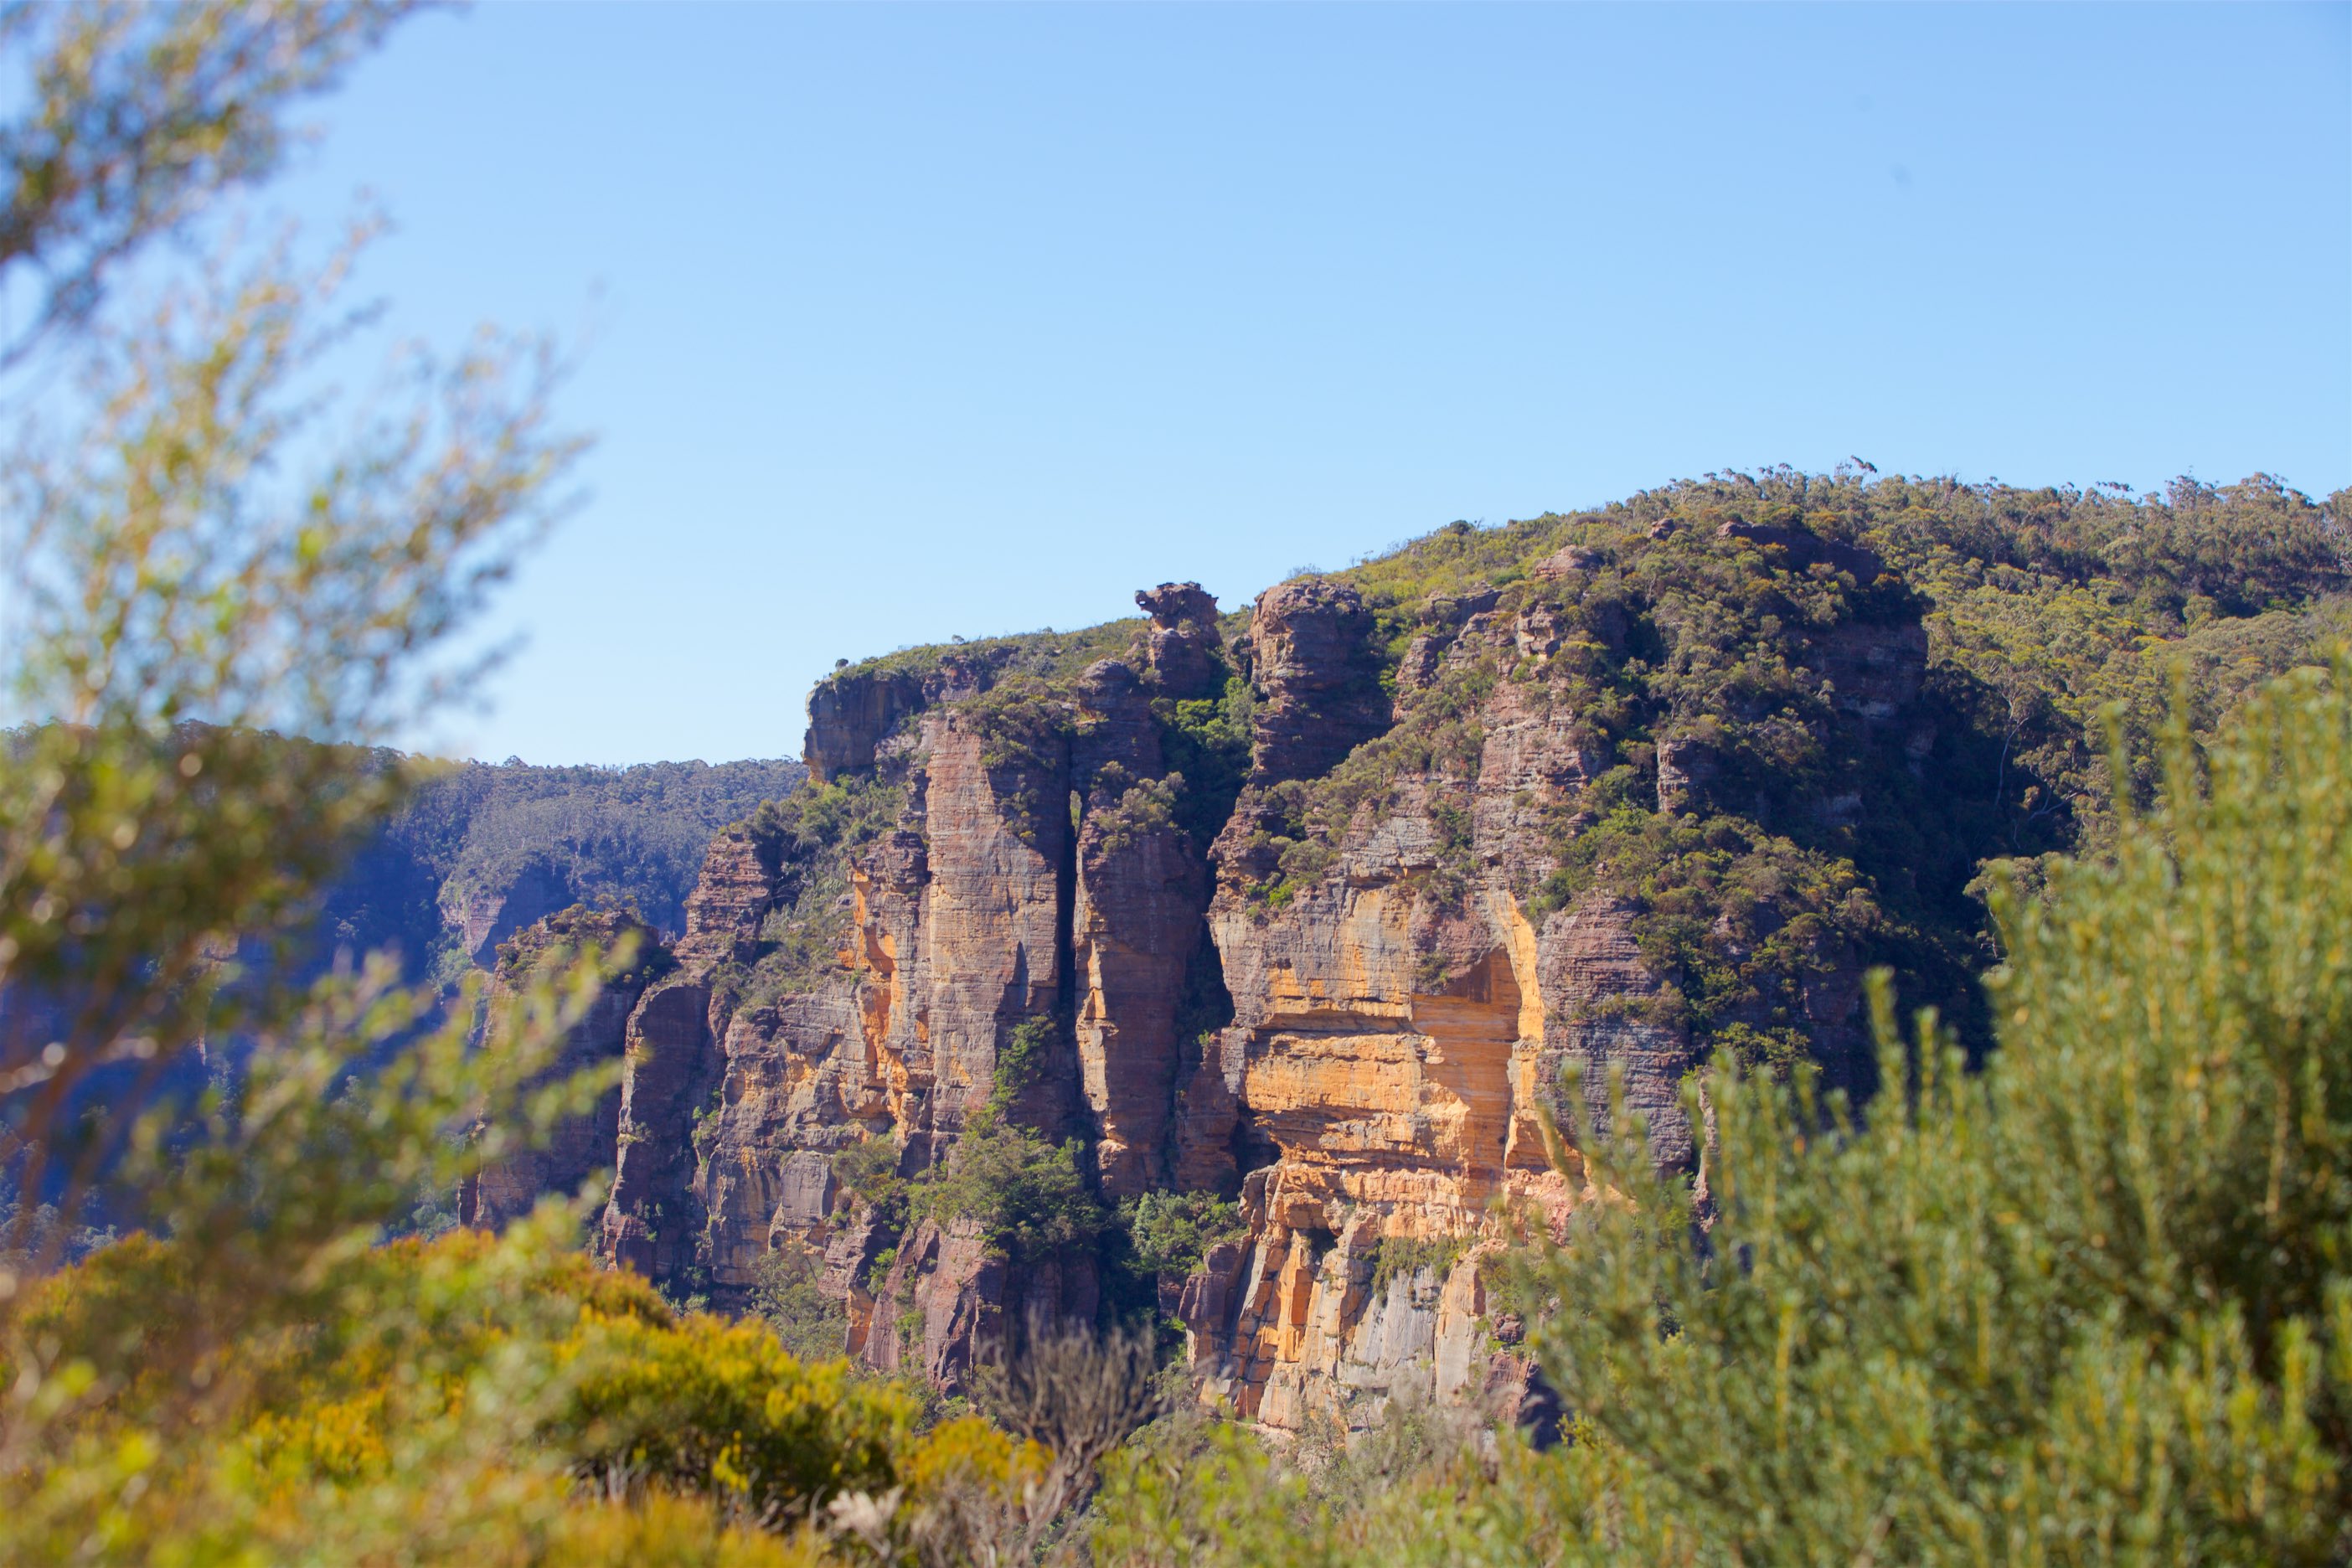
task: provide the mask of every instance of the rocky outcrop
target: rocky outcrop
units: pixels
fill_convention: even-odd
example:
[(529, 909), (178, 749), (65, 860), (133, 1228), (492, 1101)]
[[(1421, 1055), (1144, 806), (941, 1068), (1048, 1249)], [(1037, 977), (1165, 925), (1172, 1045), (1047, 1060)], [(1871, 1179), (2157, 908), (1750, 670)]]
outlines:
[[(920, 712), (905, 824), (856, 856), (835, 961), (796, 994), (743, 1007), (727, 973), (761, 951), (760, 927), (787, 871), (762, 868), (747, 834), (716, 843), (690, 909), (680, 976), (646, 997), (630, 1022), (618, 1173), (604, 1232), (609, 1255), (661, 1278), (677, 1278), (722, 1301), (742, 1300), (762, 1252), (791, 1239), (818, 1248), (853, 1313), (853, 1342), (877, 1364), (919, 1366), (952, 1384), (1007, 1310), (1031, 1310), (1044, 1293), (1092, 1306), (1091, 1286), (1056, 1281), (1049, 1293), (983, 1266), (972, 1238), (927, 1228), (895, 1244), (896, 1266), (872, 1279), (875, 1258), (893, 1241), (863, 1224), (832, 1173), (831, 1156), (874, 1135), (892, 1138), (909, 1175), (929, 1166), (993, 1094), (997, 1059), (1019, 1025), (1055, 1017), (1070, 989), (1072, 839), (1067, 747), (994, 755), (971, 717), (949, 707)], [(1013, 1104), (1022, 1118), (1056, 1131), (1071, 1123), (1076, 1100), (1075, 1063), (1050, 1059)]]
[[(1169, 1126), (1180, 1059), (1179, 1013), (1188, 964), (1201, 961), (1200, 942), (1210, 882), (1202, 849), (1172, 820), (1161, 749), (1142, 685), (1125, 666), (1108, 660), (1089, 669), (1081, 686), (1081, 736), (1073, 743), (1076, 774), (1087, 782), (1073, 868), (1072, 952), (1075, 989), (1074, 1022), (1082, 1093), (1090, 1121), (1096, 1163), (1104, 1193), (1121, 1199), (1165, 1184)], [(1190, 671), (1202, 651), (1153, 626), (1153, 670)], [(1214, 635), (1213, 601), (1206, 615), (1187, 624)], [(1181, 656), (1168, 657), (1171, 644), (1185, 647)]]
[(656, 989), (640, 1002), (628, 1022), (614, 1184), (603, 1226), (603, 1249), (612, 1259), (660, 1280), (685, 1277), (695, 1266), (695, 1212), (690, 1203), (700, 1110), (716, 1068), (708, 1017), (710, 992), (706, 981), (682, 978)]
[[(1274, 1426), (1367, 1419), (1391, 1396), (1462, 1396), (1540, 1415), (1544, 1395), (1486, 1294), (1496, 1256), (1532, 1227), (1559, 1234), (1591, 1189), (1559, 1129), (1637, 1115), (1661, 1164), (1698, 1163), (1683, 1083), (1717, 1038), (1761, 1052), (1859, 1038), (1861, 950), (1837, 910), (1793, 929), (1796, 868), (1847, 874), (1763, 826), (1800, 816), (1833, 836), (1845, 807), (1757, 783), (1759, 754), (1838, 758), (1932, 742), (1918, 616), (1867, 552), (1792, 529), (1740, 527), (1574, 542), (1536, 561), (1520, 588), (1466, 582), (1378, 615), (1349, 583), (1312, 577), (1267, 590), (1233, 649), (1197, 584), (1165, 584), (1137, 595), (1147, 616), (1127, 653), (1062, 674), (995, 647), (944, 654), (919, 674), (846, 671), (811, 699), (810, 767), (848, 792), (825, 820), (742, 828), (713, 843), (670, 976), (647, 989), (628, 1014), (607, 1255), (724, 1304), (746, 1300), (767, 1251), (806, 1245), (849, 1314), (852, 1353), (958, 1388), (992, 1343), (1043, 1321), (1091, 1319), (1132, 1289), (1088, 1247), (1016, 1257), (966, 1216), (941, 1223), (888, 1195), (1007, 1123), (1084, 1148), (1083, 1175), (1105, 1205), (1167, 1189), (1235, 1197), (1243, 1223), (1187, 1276), (1156, 1281), (1202, 1392)], [(1650, 922), (1650, 896), (1581, 846), (1649, 798), (1710, 847), (1689, 866), (1750, 868), (1698, 942)], [(1723, 604), (1752, 617), (1776, 682), (1715, 677), (1698, 637), (1722, 637)], [(1669, 597), (1685, 574), (1717, 574), (1717, 602)], [(1611, 855), (1681, 853), (1664, 825)]]
[[(1372, 1216), (1359, 1216), (1343, 1230), (1286, 1230), (1276, 1239), (1220, 1245), (1186, 1285), (1177, 1314), (1190, 1332), (1201, 1394), (1269, 1426), (1296, 1429), (1318, 1415), (1360, 1421), (1391, 1400), (1472, 1399), (1523, 1426), (1551, 1426), (1538, 1440), (1556, 1436), (1557, 1414), (1519, 1346), (1519, 1325), (1496, 1321), (1486, 1297), (1486, 1271), (1501, 1249), (1490, 1244), (1461, 1248), (1398, 1248)], [(1246, 1211), (1254, 1227), (1265, 1222), (1253, 1190)], [(1400, 1250), (1406, 1258), (1399, 1266), (1386, 1261)]]
[(687, 931), (674, 949), (681, 970), (644, 994), (627, 1023), (613, 1187), (602, 1226), (601, 1247), (606, 1256), (656, 1279), (699, 1279), (706, 1270), (700, 1256), (705, 1228), (696, 1194), (711, 1094), (726, 1065), (716, 1042), (729, 1022), (714, 973), (746, 954), (772, 900), (773, 886), (749, 832), (740, 827), (719, 835), (707, 855), (701, 879), (687, 901)]
[(1262, 699), (1256, 710), (1252, 760), (1254, 777), (1261, 783), (1308, 778), (1326, 773), (1356, 747), (1387, 730), (1391, 715), (1371, 641), (1373, 624), (1356, 589), (1328, 578), (1309, 577), (1276, 585), (1261, 595), (1251, 620), (1247, 655)]
[[(689, 906), (679, 975), (641, 1003), (630, 1025), (618, 1174), (604, 1233), (608, 1254), (725, 1301), (745, 1298), (764, 1252), (790, 1242), (815, 1247), (850, 1312), (852, 1346), (877, 1365), (914, 1368), (953, 1386), (989, 1342), (1037, 1318), (1093, 1314), (1101, 1287), (1090, 1257), (1031, 1259), (1016, 1269), (962, 1230), (919, 1224), (894, 1235), (835, 1175), (834, 1156), (874, 1138), (888, 1139), (904, 1178), (939, 1163), (986, 1104), (1045, 1135), (1083, 1137), (1094, 1177), (1112, 1198), (1164, 1185), (1180, 1047), (1176, 1021), (1190, 964), (1203, 960), (1210, 881), (1202, 848), (1172, 822), (1168, 806), (1182, 783), (1169, 776), (1152, 701), (1224, 685), (1213, 600), (1179, 584), (1145, 595), (1155, 615), (1129, 662), (1098, 660), (1066, 697), (1014, 712), (986, 705), (1036, 700), (983, 656), (943, 662), (932, 679), (861, 696), (847, 679), (812, 710), (811, 753), (821, 774), (858, 755), (904, 789), (898, 824), (850, 854), (833, 960), (773, 1000), (742, 997), (737, 970), (760, 982), (763, 923), (811, 872), (787, 858), (763, 863), (751, 832), (721, 836)], [(1026, 1031), (1022, 1082), (999, 1071), (1016, 1033)], [(894, 736), (875, 717), (910, 700)]]
[[(1189, 1182), (1241, 1182), (1248, 1236), (1214, 1250), (1181, 1298), (1194, 1372), (1206, 1392), (1273, 1426), (1296, 1426), (1314, 1411), (1352, 1421), (1391, 1394), (1472, 1394), (1533, 1410), (1542, 1394), (1486, 1316), (1482, 1268), (1515, 1228), (1559, 1229), (1589, 1192), (1572, 1152), (1562, 1169), (1545, 1154), (1545, 1122), (1570, 1125), (1563, 1069), (1580, 1067), (1588, 1118), (1605, 1128), (1613, 1103), (1643, 1121), (1654, 1159), (1688, 1169), (1698, 1156), (1682, 1084), (1698, 1058), (1681, 970), (1645, 952), (1641, 904), (1602, 883), (1552, 893), (1613, 746), (1562, 693), (1632, 645), (1640, 603), (1585, 590), (1612, 560), (1580, 544), (1539, 563), (1546, 592), (1508, 595), (1479, 586), (1433, 595), (1395, 672), (1399, 730), (1350, 758), (1346, 792), (1308, 797), (1332, 840), (1318, 858), (1284, 788), (1373, 725), (1370, 701), (1349, 678), (1357, 637), (1347, 598), (1298, 586), (1262, 603), (1254, 632), (1262, 707), (1250, 786), (1216, 847), (1220, 884), (1209, 916), (1235, 1011), (1197, 1100), (1217, 1109), (1181, 1168)], [(1852, 721), (1916, 735), (1926, 638), (1899, 604), (1895, 615), (1823, 626), (1797, 647), (1796, 694), (1677, 734), (1671, 708), (1652, 755), (1662, 811), (1717, 809), (1707, 792), (1727, 777), (1710, 742), (1739, 760), (1738, 721), (1827, 731)], [(1859, 1038), (1860, 968), (1850, 950), (1824, 938), (1801, 987), (1801, 1028), (1832, 1057)], [(1821, 564), (1876, 582), (1874, 559), (1784, 532), (1760, 542), (1806, 570)], [(1727, 1010), (1716, 1024), (1778, 1027), (1785, 1020), (1762, 1000)], [(1750, 953), (1731, 932), (1711, 950), (1729, 965)]]
[(819, 782), (830, 782), (844, 773), (873, 767), (877, 745), (924, 703), (923, 685), (918, 678), (904, 673), (856, 671), (820, 684), (810, 693), (804, 744), (804, 763)]
[(1215, 600), (1194, 583), (1181, 583), (1137, 592), (1136, 601), (1150, 619), (1141, 651), (1160, 694), (1180, 701), (1212, 697), (1222, 689), (1229, 671), (1222, 656)]
[(688, 965), (722, 963), (744, 957), (757, 940), (761, 922), (775, 900), (774, 868), (762, 863), (758, 847), (748, 831), (739, 826), (719, 834), (707, 852), (701, 875), (685, 902), (686, 931), (675, 946), (678, 961)]
[[(1275, 910), (1253, 894), (1262, 862), (1234, 827), (1218, 846), (1224, 875), (1210, 917), (1236, 1016), (1219, 1042), (1224, 1072), (1262, 1163), (1243, 1184), (1251, 1239), (1210, 1265), (1231, 1278), (1189, 1298), (1193, 1365), (1211, 1392), (1275, 1425), (1294, 1426), (1318, 1405), (1339, 1415), (1404, 1389), (1452, 1393), (1489, 1375), (1470, 1368), (1482, 1310), (1477, 1263), (1514, 1215), (1557, 1226), (1582, 1192), (1546, 1160), (1542, 1130), (1567, 1059), (1640, 1065), (1641, 1107), (1672, 1121), (1680, 1069), (1692, 1059), (1685, 1037), (1630, 1020), (1622, 1008), (1660, 985), (1633, 954), (1625, 912), (1599, 900), (1531, 916), (1524, 894), (1550, 870), (1542, 822), (1574, 799), (1598, 768), (1574, 721), (1507, 685), (1493, 693), (1473, 773), (1403, 772), (1381, 810), (1358, 810), (1328, 868)], [(1498, 614), (1487, 593), (1448, 605), (1461, 626), (1409, 650), (1400, 684), (1406, 693), (1497, 652), (1558, 642), (1545, 613)], [(1279, 666), (1299, 691), (1340, 686), (1327, 670), (1297, 675), (1307, 647), (1342, 660), (1348, 645), (1327, 636), (1281, 647)], [(1461, 1243), (1448, 1265), (1421, 1264), (1374, 1282), (1381, 1256), (1430, 1242)], [(1259, 745), (1253, 788), (1278, 782), (1299, 754), (1280, 743)], [(1684, 1157), (1687, 1130), (1655, 1129), (1663, 1158)]]

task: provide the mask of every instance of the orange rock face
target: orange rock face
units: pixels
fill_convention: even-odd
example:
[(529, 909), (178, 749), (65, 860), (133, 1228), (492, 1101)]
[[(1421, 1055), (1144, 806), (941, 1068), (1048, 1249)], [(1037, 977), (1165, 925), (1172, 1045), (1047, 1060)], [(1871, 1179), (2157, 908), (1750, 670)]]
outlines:
[[(1326, 872), (1276, 910), (1248, 894), (1252, 792), (1278, 782), (1261, 767), (1218, 848), (1225, 875), (1210, 916), (1236, 1014), (1219, 1043), (1247, 1121), (1270, 1157), (1243, 1182), (1249, 1239), (1213, 1266), (1231, 1277), (1188, 1297), (1192, 1363), (1208, 1394), (1276, 1426), (1295, 1426), (1317, 1409), (1345, 1418), (1395, 1393), (1449, 1394), (1525, 1376), (1517, 1363), (1491, 1368), (1478, 1349), (1485, 1309), (1479, 1267), (1514, 1225), (1557, 1226), (1582, 1194), (1545, 1160), (1542, 1127), (1567, 1061), (1643, 1060), (1657, 1069), (1635, 1084), (1634, 1104), (1654, 1117), (1664, 1158), (1687, 1149), (1675, 1089), (1689, 1047), (1675, 1033), (1629, 1022), (1622, 1005), (1658, 988), (1637, 960), (1622, 911), (1589, 901), (1531, 922), (1517, 893), (1545, 869), (1530, 824), (1586, 781), (1588, 766), (1572, 731), (1516, 706), (1507, 687), (1487, 727), (1466, 819), (1471, 843), (1446, 855), (1431, 790), (1406, 777), (1384, 812), (1360, 811)], [(1524, 638), (1527, 627), (1482, 626), (1479, 611), (1464, 637)], [(1260, 761), (1286, 754), (1278, 741), (1259, 746)], [(1411, 1261), (1383, 1270), (1384, 1248)]]

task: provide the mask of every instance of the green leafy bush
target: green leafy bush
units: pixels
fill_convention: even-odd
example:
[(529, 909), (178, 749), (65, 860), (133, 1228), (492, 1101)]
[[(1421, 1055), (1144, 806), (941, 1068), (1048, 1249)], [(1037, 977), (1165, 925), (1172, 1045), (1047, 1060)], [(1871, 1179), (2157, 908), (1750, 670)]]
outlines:
[(1807, 1083), (1711, 1074), (1710, 1229), (1686, 1188), (1650, 1169), (1634, 1133), (1585, 1142), (1595, 1173), (1632, 1201), (1586, 1205), (1549, 1270), (1551, 1294), (1572, 1308), (1538, 1335), (1544, 1363), (1565, 1400), (1641, 1472), (1647, 1502), (1693, 1533), (1703, 1561), (2336, 1563), (2352, 1547), (2352, 662), (2263, 689), (2201, 756), (2180, 719), (2168, 740), (2162, 809), (2122, 819), (2114, 859), (2059, 868), (2042, 900), (1999, 900), (2008, 963), (1990, 983), (2000, 1047), (1979, 1077), (1928, 1023), (1906, 1052), (1880, 990), (1882, 1071), (1897, 1095), (1859, 1123), (1840, 1097), (1817, 1104)]
[(1234, 673), (1217, 698), (1181, 700), (1154, 698), (1150, 708), (1160, 726), (1162, 754), (1171, 775), (1181, 775), (1184, 785), (1171, 807), (1177, 823), (1202, 847), (1213, 842), (1231, 815), (1249, 767), (1255, 698), (1250, 681)]
[(1669, 981), (1657, 1000), (1643, 1005), (1654, 1023), (1690, 1028), (1696, 1038), (1742, 1051), (1745, 1060), (1783, 1058), (1791, 1036), (1801, 1037), (1805, 988), (1878, 947), (1887, 924), (1868, 881), (1850, 861), (1809, 851), (1732, 816), (1680, 816), (1622, 806), (1598, 823), (1560, 836), (1559, 868), (1547, 881), (1532, 909), (1548, 912), (1596, 888), (1619, 892), (1637, 901), (1633, 931), (1650, 969)]
[(1145, 1273), (1186, 1275), (1197, 1268), (1210, 1247), (1246, 1233), (1237, 1204), (1212, 1194), (1153, 1191), (1124, 1201), (1118, 1216), (1129, 1237), (1135, 1267)]
[(1377, 1295), (1386, 1290), (1393, 1279), (1401, 1276), (1410, 1279), (1426, 1271), (1441, 1285), (1463, 1255), (1465, 1242), (1459, 1237), (1411, 1237), (1384, 1235), (1378, 1247), (1370, 1289)]
[(676, 958), (655, 940), (656, 934), (628, 909), (576, 904), (537, 921), (499, 945), (493, 972), (509, 984), (520, 984), (539, 966), (592, 953), (596, 955), (599, 980), (607, 985), (620, 980), (646, 985), (676, 969)]
[(893, 1224), (902, 1215), (907, 1185), (897, 1173), (901, 1152), (895, 1140), (887, 1135), (869, 1136), (834, 1153), (831, 1163), (833, 1173), (845, 1189), (886, 1224)]
[(1098, 835), (1095, 842), (1103, 853), (1117, 854), (1145, 836), (1176, 826), (1190, 789), (1189, 781), (1176, 771), (1158, 779), (1130, 781), (1118, 776), (1126, 771), (1115, 762), (1099, 771), (1096, 790), (1108, 794), (1104, 775), (1114, 775), (1109, 784), (1117, 790), (1115, 798), (1092, 811), (1091, 819)]
[(1027, 673), (1015, 673), (956, 705), (960, 722), (981, 737), (981, 758), (1006, 822), (1023, 840), (1034, 846), (1050, 816), (1068, 808), (1068, 741), (1080, 721), (1068, 685)]
[(1025, 1018), (1010, 1031), (993, 1066), (990, 1108), (999, 1117), (1008, 1116), (1018, 1100), (1045, 1075), (1062, 1030), (1059, 1020), (1048, 1015)]
[(895, 1478), (895, 1454), (910, 1437), (920, 1406), (912, 1394), (856, 1375), (845, 1362), (805, 1363), (795, 1357), (763, 1326), (698, 1315), (667, 1327), (630, 1317), (601, 1321), (590, 1317), (589, 1367), (547, 1435), (585, 1477), (619, 1475), (638, 1485), (672, 1486), (735, 1494), (758, 1516), (778, 1519), (803, 1516), (813, 1506), (839, 1492), (885, 1490)]
[(989, 1247), (1024, 1263), (1038, 1260), (1062, 1249), (1089, 1244), (1111, 1223), (1111, 1216), (1091, 1192), (1081, 1171), (1082, 1145), (1075, 1139), (1057, 1144), (983, 1108), (965, 1127), (944, 1166), (926, 1173), (909, 1186), (912, 1217), (945, 1226), (962, 1221), (972, 1222)]
[(764, 1254), (754, 1267), (751, 1311), (768, 1326), (786, 1351), (805, 1363), (836, 1358), (845, 1353), (846, 1313), (843, 1303), (822, 1289), (823, 1258), (804, 1243), (793, 1242)]

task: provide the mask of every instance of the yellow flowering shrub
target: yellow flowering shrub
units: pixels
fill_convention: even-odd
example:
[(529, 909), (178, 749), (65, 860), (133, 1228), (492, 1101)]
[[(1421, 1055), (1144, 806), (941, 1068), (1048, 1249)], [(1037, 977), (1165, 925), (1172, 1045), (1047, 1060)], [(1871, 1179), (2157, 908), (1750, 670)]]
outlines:
[(655, 1324), (632, 1315), (606, 1315), (589, 1308), (570, 1352), (585, 1367), (545, 1436), (584, 1473), (625, 1483), (677, 1485), (733, 1495), (763, 1517), (791, 1516), (839, 1491), (883, 1491), (896, 1483), (897, 1459), (911, 1435), (921, 1406), (910, 1394), (861, 1378), (841, 1361), (804, 1364), (786, 1351), (766, 1326), (698, 1314), (671, 1324)]
[[(803, 1363), (761, 1324), (675, 1313), (639, 1277), (606, 1270), (527, 1224), (502, 1238), (468, 1231), (355, 1250), (302, 1291), (302, 1321), (276, 1317), (174, 1365), (142, 1359), (142, 1348), (183, 1342), (142, 1326), (191, 1320), (206, 1294), (176, 1245), (134, 1236), (40, 1283), (24, 1321), (57, 1366), (112, 1369), (57, 1382), (78, 1392), (40, 1505), (114, 1557), (232, 1562), (262, 1556), (369, 1562), (373, 1544), (397, 1541), (400, 1562), (769, 1564), (820, 1561), (820, 1542), (784, 1534), (840, 1492), (897, 1492), (951, 1473), (1016, 1482), (1036, 1461), (979, 1422), (953, 1423), (918, 1441), (919, 1401), (900, 1388), (861, 1379), (841, 1362)], [(168, 1415), (212, 1440), (161, 1444), (151, 1435)]]
[(514, 1559), (515, 1568), (543, 1563), (569, 1568), (821, 1568), (831, 1562), (819, 1537), (805, 1530), (786, 1535), (729, 1523), (709, 1501), (656, 1492), (625, 1504), (584, 1503), (566, 1509), (545, 1535), (543, 1549), (536, 1555)]
[(918, 1505), (932, 1495), (954, 1488), (975, 1487), (994, 1495), (1018, 1499), (1025, 1487), (1043, 1479), (1051, 1455), (1035, 1441), (1016, 1438), (981, 1417), (966, 1415), (939, 1424), (911, 1447), (898, 1466), (898, 1476)]

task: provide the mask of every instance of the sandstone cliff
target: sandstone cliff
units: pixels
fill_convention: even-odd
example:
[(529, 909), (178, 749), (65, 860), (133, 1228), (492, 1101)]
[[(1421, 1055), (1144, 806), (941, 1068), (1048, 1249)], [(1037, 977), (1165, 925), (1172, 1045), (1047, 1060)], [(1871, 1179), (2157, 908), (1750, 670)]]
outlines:
[(1285, 582), (1228, 617), (1193, 584), (1140, 593), (1140, 620), (899, 655), (837, 672), (809, 700), (808, 784), (716, 839), (688, 910), (675, 971), (626, 1001), (604, 1251), (681, 1292), (743, 1305), (774, 1249), (810, 1247), (846, 1314), (853, 1354), (962, 1388), (976, 1357), (1044, 1322), (1151, 1312), (1181, 1327), (1201, 1391), (1275, 1426), (1365, 1418), (1399, 1393), (1474, 1396), (1534, 1412), (1514, 1318), (1491, 1297), (1498, 1258), (1535, 1230), (1561, 1234), (1589, 1189), (1559, 1130), (1638, 1116), (1662, 1164), (1698, 1163), (1685, 1076), (1709, 1056), (1869, 1093), (1861, 975), (1878, 963), (1974, 1039), (1972, 973), (1989, 956), (1970, 885), (1988, 855), (2029, 855), (2068, 843), (2077, 802), (2026, 760), (2062, 752), (1985, 679), (1925, 583), (1957, 603), (1948, 542), (1809, 502), (1750, 482), (1479, 531), (1460, 524), (1351, 572)]
[[(1712, 1039), (1782, 1039), (1830, 1059), (1853, 1044), (1864, 910), (1770, 911), (1781, 884), (1729, 901), (1700, 940), (1727, 962), (1778, 935), (1780, 973), (1702, 1006), (1624, 880), (1563, 855), (1611, 811), (1672, 822), (1742, 785), (1746, 729), (1780, 727), (1831, 751), (1844, 730), (1925, 736), (1918, 613), (1864, 552), (1729, 533), (1685, 542), (1615, 537), (1555, 552), (1517, 581), (1380, 605), (1349, 582), (1311, 577), (1269, 589), (1229, 644), (1209, 597), (1189, 584), (1151, 590), (1118, 658), (1093, 640), (1025, 665), (999, 647), (958, 649), (926, 668), (850, 669), (813, 697), (807, 757), (824, 783), (714, 843), (677, 951), (681, 969), (634, 1003), (604, 1244), (611, 1257), (723, 1302), (745, 1300), (762, 1254), (786, 1244), (814, 1247), (847, 1309), (854, 1352), (957, 1387), (991, 1342), (1044, 1319), (1094, 1316), (1135, 1284), (1114, 1243), (1017, 1257), (967, 1218), (944, 1222), (849, 1190), (838, 1157), (883, 1142), (892, 1179), (921, 1188), (992, 1104), (1045, 1142), (1074, 1138), (1102, 1205), (1171, 1190), (1236, 1200), (1205, 1254), (1150, 1289), (1184, 1327), (1203, 1392), (1275, 1426), (1365, 1412), (1399, 1389), (1518, 1398), (1525, 1378), (1485, 1300), (1492, 1258), (1528, 1223), (1556, 1228), (1584, 1193), (1544, 1152), (1569, 1066), (1584, 1068), (1591, 1111), (1606, 1115), (1612, 1074), (1664, 1162), (1694, 1159), (1680, 1081)], [(1773, 652), (1788, 690), (1739, 705), (1681, 687), (1614, 693), (1675, 659), (1685, 600), (1653, 592), (1685, 558), (1792, 599)], [(1787, 854), (1715, 835), (1717, 859)], [(1024, 1080), (1003, 1081), (1018, 1037)]]

